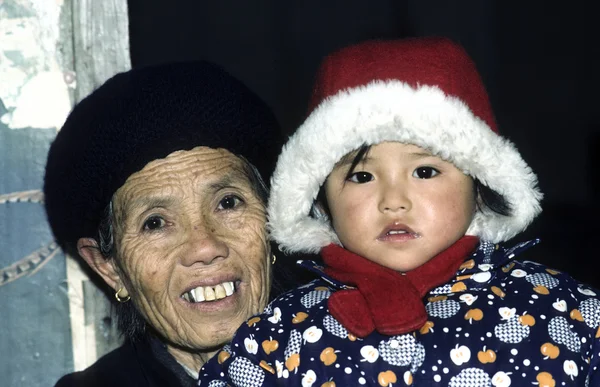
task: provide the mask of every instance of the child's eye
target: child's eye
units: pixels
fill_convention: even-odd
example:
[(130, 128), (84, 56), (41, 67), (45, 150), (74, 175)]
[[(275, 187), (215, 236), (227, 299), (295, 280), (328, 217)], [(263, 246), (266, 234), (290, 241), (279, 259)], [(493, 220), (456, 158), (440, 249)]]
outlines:
[(432, 167), (419, 167), (413, 171), (413, 177), (415, 177), (421, 179), (429, 179), (439, 174), (438, 170)]
[(228, 195), (223, 198), (219, 203), (217, 209), (220, 210), (228, 210), (233, 209), (237, 207), (242, 204), (243, 204), (243, 200), (237, 196), (235, 195)]
[(146, 231), (151, 231), (159, 229), (164, 227), (166, 224), (165, 220), (161, 217), (155, 215), (150, 217), (144, 222), (143, 229)]
[(365, 172), (356, 172), (352, 174), (351, 174), (348, 180), (355, 183), (362, 184), (370, 181), (373, 180), (373, 176), (371, 173)]

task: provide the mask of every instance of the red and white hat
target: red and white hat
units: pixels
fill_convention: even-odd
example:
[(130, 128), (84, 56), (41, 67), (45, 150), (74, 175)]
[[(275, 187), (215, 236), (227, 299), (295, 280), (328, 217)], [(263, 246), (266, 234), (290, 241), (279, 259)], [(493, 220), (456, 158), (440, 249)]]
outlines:
[(322, 247), (339, 241), (327, 218), (311, 218), (310, 213), (320, 188), (335, 165), (344, 155), (363, 146), (388, 141), (396, 141), (419, 146), (442, 158), (503, 196), (510, 206), (512, 214), (504, 216), (486, 209), (477, 211), (467, 233), (492, 242), (506, 241), (524, 230), (541, 211), (540, 202), (542, 195), (537, 186), (537, 178), (511, 142), (499, 135), (486, 91), (473, 62), (460, 46), (445, 38), (416, 38), (394, 41), (371, 41), (345, 48), (326, 57), (319, 70), (307, 118), (283, 148), (271, 181), (271, 192), (268, 209), (268, 227), (272, 237), (285, 252), (318, 252)]

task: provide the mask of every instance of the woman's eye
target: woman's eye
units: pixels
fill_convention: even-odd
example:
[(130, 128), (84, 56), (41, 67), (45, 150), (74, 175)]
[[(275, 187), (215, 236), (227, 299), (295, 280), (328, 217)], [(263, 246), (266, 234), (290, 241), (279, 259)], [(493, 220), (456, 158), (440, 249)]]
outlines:
[(354, 172), (348, 179), (349, 181), (361, 184), (368, 182), (372, 180), (373, 180), (373, 176), (371, 173), (365, 172)]
[(432, 167), (419, 167), (413, 171), (413, 177), (415, 177), (421, 179), (429, 179), (439, 174), (439, 171)]
[(143, 228), (145, 230), (156, 230), (164, 227), (166, 223), (164, 219), (158, 216), (151, 216), (151, 217), (147, 219), (144, 223)]
[(229, 195), (225, 197), (219, 202), (218, 209), (219, 210), (228, 210), (233, 209), (239, 206), (239, 205), (244, 202), (237, 196), (233, 195)]

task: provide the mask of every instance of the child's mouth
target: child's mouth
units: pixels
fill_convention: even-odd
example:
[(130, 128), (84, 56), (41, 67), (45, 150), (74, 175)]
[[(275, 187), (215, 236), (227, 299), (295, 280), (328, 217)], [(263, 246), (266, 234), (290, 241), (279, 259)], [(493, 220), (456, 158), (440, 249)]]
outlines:
[(402, 224), (395, 223), (387, 227), (382, 232), (377, 239), (381, 241), (396, 241), (400, 242), (405, 241), (416, 239), (420, 237), (420, 235), (407, 226)]
[(391, 235), (404, 234), (408, 233), (408, 231), (402, 230), (392, 230), (388, 232), (387, 235)]

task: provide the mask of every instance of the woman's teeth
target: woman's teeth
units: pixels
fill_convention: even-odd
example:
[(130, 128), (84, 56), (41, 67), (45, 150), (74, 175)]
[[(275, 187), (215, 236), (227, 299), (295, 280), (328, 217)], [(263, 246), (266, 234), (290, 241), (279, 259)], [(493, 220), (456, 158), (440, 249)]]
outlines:
[(189, 302), (197, 303), (201, 302), (219, 300), (232, 295), (235, 291), (235, 287), (234, 282), (225, 282), (214, 286), (201, 286), (184, 293), (182, 297)]
[(404, 234), (408, 232), (404, 230), (392, 230), (388, 232), (388, 236), (389, 235)]

